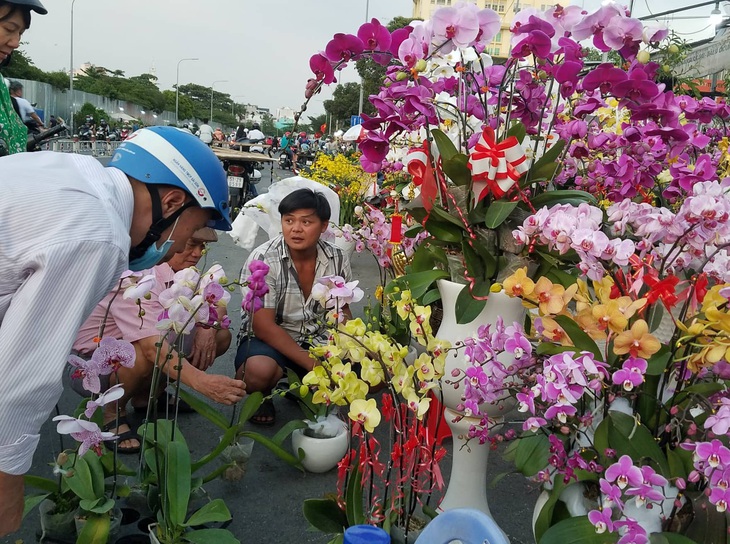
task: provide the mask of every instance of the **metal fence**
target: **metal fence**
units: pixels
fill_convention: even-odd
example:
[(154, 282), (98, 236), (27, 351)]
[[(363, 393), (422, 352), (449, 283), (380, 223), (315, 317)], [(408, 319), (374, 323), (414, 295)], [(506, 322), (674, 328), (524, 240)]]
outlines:
[(111, 157), (122, 142), (120, 141), (99, 141), (95, 140), (87, 141), (81, 141), (77, 139), (57, 138), (44, 142), (40, 145), (41, 149), (51, 151), (82, 154), (97, 157)]

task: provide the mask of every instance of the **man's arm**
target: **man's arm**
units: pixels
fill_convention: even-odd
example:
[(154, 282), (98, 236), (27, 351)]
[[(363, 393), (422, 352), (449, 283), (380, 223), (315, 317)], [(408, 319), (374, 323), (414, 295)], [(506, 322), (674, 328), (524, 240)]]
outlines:
[[(161, 365), (162, 371), (172, 379), (180, 379), (182, 383), (218, 403), (230, 405), (234, 404), (243, 398), (245, 391), (245, 385), (243, 381), (234, 379), (223, 375), (209, 374), (193, 366), (185, 358), (180, 358), (176, 352), (172, 350), (172, 358), (165, 363), (165, 358), (171, 351), (170, 345), (163, 339), (159, 354), (158, 364)], [(159, 337), (148, 337), (137, 341), (147, 361), (155, 362), (158, 358), (158, 347)]]
[(19, 529), (21, 524), (24, 505), (24, 481), (22, 475), (10, 475), (0, 471), (0, 538)]
[(306, 370), (311, 370), (316, 362), (309, 356), (309, 352), (296, 343), (286, 331), (275, 322), (275, 309), (261, 308), (253, 314), (253, 330), (256, 337), (272, 347), (284, 355), (292, 361)]

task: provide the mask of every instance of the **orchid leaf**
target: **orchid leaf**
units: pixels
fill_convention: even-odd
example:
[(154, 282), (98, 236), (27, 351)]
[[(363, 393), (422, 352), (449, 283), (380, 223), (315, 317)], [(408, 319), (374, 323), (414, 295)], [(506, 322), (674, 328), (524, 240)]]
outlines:
[(85, 544), (106, 544), (108, 540), (111, 523), (111, 519), (109, 514), (102, 514), (100, 515), (89, 515), (84, 525), (77, 538), (77, 542)]
[(482, 311), (486, 304), (486, 299), (475, 299), (470, 292), (468, 286), (464, 286), (464, 287), (456, 298), (455, 312), (457, 323), (460, 324), (472, 323)]
[(472, 182), (471, 172), (467, 165), (469, 158), (464, 154), (457, 154), (451, 158), (442, 162), (442, 167), (444, 172), (456, 186), (467, 186)]
[(286, 463), (303, 471), (304, 471), (299, 459), (273, 441), (269, 438), (255, 432), (246, 431), (240, 434), (242, 435), (251, 438), (265, 447)]
[(449, 137), (442, 131), (438, 129), (433, 129), (431, 132), (440, 154), (443, 163), (449, 160), (459, 153), (458, 151)]
[(238, 431), (237, 427), (230, 427), (224, 434), (214, 449), (197, 461), (191, 464), (191, 473), (194, 473), (207, 464), (219, 456), (234, 440)]
[(248, 395), (243, 403), (240, 407), (240, 411), (238, 419), (238, 424), (240, 427), (254, 415), (263, 402), (263, 394), (257, 391)]
[(403, 288), (409, 289), (413, 298), (418, 299), (425, 294), (438, 279), (445, 279), (450, 276), (445, 270), (434, 269), (421, 272), (417, 272), (405, 275), (390, 283), (386, 288), (386, 294), (392, 293), (396, 287), (403, 286)]
[(228, 508), (222, 499), (218, 498), (206, 504), (190, 516), (187, 522), (182, 525), (186, 527), (191, 527), (200, 526), (209, 523), (220, 522), (224, 522), (231, 519), (231, 514)]
[(595, 342), (574, 320), (567, 316), (563, 315), (558, 315), (553, 319), (560, 325), (579, 351), (587, 351), (592, 353), (598, 361), (603, 361), (603, 356)]
[(289, 437), (294, 430), (306, 428), (307, 424), (303, 421), (299, 419), (295, 419), (288, 422), (278, 431), (272, 439), (274, 443), (281, 445), (286, 438)]
[(436, 289), (431, 289), (422, 297), (421, 301), (424, 306), (430, 305), (441, 298), (440, 292)]
[(191, 468), (190, 453), (186, 445), (171, 440), (167, 445), (165, 453), (165, 486), (167, 498), (168, 520), (171, 526), (180, 526), (185, 522), (191, 489)]
[(531, 204), (536, 210), (546, 206), (551, 207), (558, 204), (568, 204), (577, 205), (583, 203), (587, 203), (593, 205), (597, 203), (596, 197), (587, 192), (579, 190), (550, 190), (535, 196), (530, 199)]
[(649, 535), (650, 539), (650, 544), (696, 544), (695, 540), (691, 539), (677, 533), (671, 533), (666, 532), (662, 533), (652, 533)]
[(551, 180), (555, 173), (560, 168), (561, 164), (558, 160), (566, 144), (565, 140), (559, 139), (545, 152), (531, 168), (522, 187), (535, 180), (540, 179)]
[(73, 473), (69, 477), (68, 473), (64, 478), (69, 487), (80, 499), (84, 499), (93, 501), (100, 497), (95, 493), (91, 469), (85, 459), (82, 457), (76, 459), (73, 465)]
[(193, 544), (240, 544), (240, 542), (229, 530), (220, 528), (212, 528), (208, 529), (202, 529), (184, 533), (184, 540)]
[(662, 345), (658, 351), (647, 360), (647, 369), (646, 374), (652, 376), (659, 376), (663, 374), (671, 358), (672, 353), (668, 346)]
[(559, 353), (570, 352), (576, 352), (576, 346), (564, 346), (553, 344), (549, 342), (541, 342), (537, 345), (536, 352), (539, 355), (554, 355)]
[(690, 464), (692, 453), (682, 449), (683, 448), (676, 448), (674, 449), (667, 449), (667, 458), (671, 475), (677, 477), (686, 479), (688, 474), (684, 460), (682, 458), (682, 453), (686, 453), (690, 459)]
[(670, 475), (669, 465), (663, 452), (646, 426), (640, 423), (633, 417), (617, 411), (609, 411), (608, 418), (610, 422), (608, 429), (608, 435), (609, 447), (615, 450), (618, 456), (627, 455), (632, 458), (635, 462), (643, 459), (657, 463), (660, 473), (666, 477)]
[(589, 521), (587, 516), (568, 517), (549, 528), (538, 541), (541, 544), (612, 544), (618, 541), (619, 535), (611, 532), (597, 533), (594, 525)]
[(46, 493), (38, 495), (26, 495), (24, 498), (24, 507), (22, 517), (23, 519), (37, 506), (47, 498), (49, 497), (50, 493)]
[(306, 520), (315, 528), (324, 533), (330, 534), (335, 533), (343, 533), (348, 524), (347, 517), (334, 499), (306, 499), (303, 504), (303, 513)]
[(195, 395), (180, 388), (179, 394), (180, 398), (190, 405), (196, 412), (224, 431), (229, 428), (229, 422), (225, 416), (220, 412)]
[(425, 228), (432, 237), (438, 240), (451, 243), (461, 243), (463, 236), (463, 231), (458, 229), (454, 225), (439, 220), (433, 215), (426, 220)]
[(435, 218), (443, 222), (450, 223), (459, 228), (460, 229), (464, 230), (465, 228), (463, 223), (460, 219), (443, 209), (438, 207), (434, 207), (431, 211), (430, 217)]
[(365, 518), (363, 510), (363, 499), (362, 476), (359, 466), (359, 458), (356, 458), (352, 465), (353, 469), (350, 473), (345, 492), (346, 497), (346, 515), (348, 526), (356, 525), (364, 523)]
[(548, 530), (552, 524), (553, 512), (561, 494), (565, 486), (563, 479), (558, 477), (554, 479), (553, 487), (552, 490), (548, 491), (548, 498), (538, 514), (534, 526), (535, 542), (542, 542), (542, 535)]
[(51, 479), (28, 474), (25, 474), (23, 477), (25, 485), (50, 493), (56, 493), (58, 490), (58, 482)]
[(543, 434), (533, 434), (520, 437), (515, 456), (515, 466), (521, 473), (528, 477), (532, 476), (545, 469), (548, 465), (548, 461), (550, 446), (547, 436)]
[(414, 238), (420, 233), (424, 230), (423, 226), (419, 224), (417, 224), (407, 229), (404, 233), (404, 237), (410, 238)]
[(526, 135), (526, 128), (524, 124), (518, 121), (514, 121), (507, 133), (507, 138), (514, 136), (518, 141), (518, 142), (522, 143)]
[(93, 513), (98, 514), (104, 514), (112, 510), (115, 506), (115, 502), (113, 499), (106, 497), (101, 497), (94, 501), (90, 501), (82, 500), (79, 503), (79, 507), (84, 511)]
[(507, 218), (511, 212), (515, 209), (519, 202), (518, 201), (510, 202), (511, 201), (495, 200), (489, 207), (486, 213), (485, 220), (485, 224), (487, 228), (495, 229), (501, 225)]

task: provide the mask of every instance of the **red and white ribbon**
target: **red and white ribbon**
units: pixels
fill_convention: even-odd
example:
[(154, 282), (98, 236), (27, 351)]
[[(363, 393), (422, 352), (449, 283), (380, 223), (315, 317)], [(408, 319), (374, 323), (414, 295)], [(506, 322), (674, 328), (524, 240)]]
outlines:
[(468, 166), (472, 172), (473, 192), (476, 202), (480, 201), (491, 193), (495, 198), (501, 198), (511, 189), (522, 175), (529, 170), (525, 153), (516, 137), (512, 136), (497, 144), (494, 131), (491, 127), (486, 127), (479, 140), (469, 156)]
[(421, 147), (410, 149), (407, 154), (404, 164), (408, 172), (412, 176), (414, 185), (421, 188), (421, 196), (423, 204), (427, 211), (430, 211), (438, 194), (438, 189), (431, 161), (428, 140)]

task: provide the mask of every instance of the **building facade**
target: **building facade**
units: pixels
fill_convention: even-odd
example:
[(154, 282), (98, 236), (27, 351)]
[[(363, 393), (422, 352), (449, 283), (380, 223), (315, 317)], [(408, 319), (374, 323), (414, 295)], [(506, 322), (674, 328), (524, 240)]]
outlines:
[[(510, 34), (509, 29), (515, 14), (519, 11), (526, 8), (536, 8), (543, 11), (555, 5), (558, 2), (547, 0), (471, 0), (480, 8), (490, 8), (502, 16), (502, 25), (501, 30), (487, 48), (486, 51), (490, 56), (506, 57), (510, 50)], [(455, 4), (459, 0), (413, 0), (413, 10), (412, 17), (425, 20), (430, 18), (432, 13), (439, 8)], [(570, 2), (561, 2), (564, 6)]]

